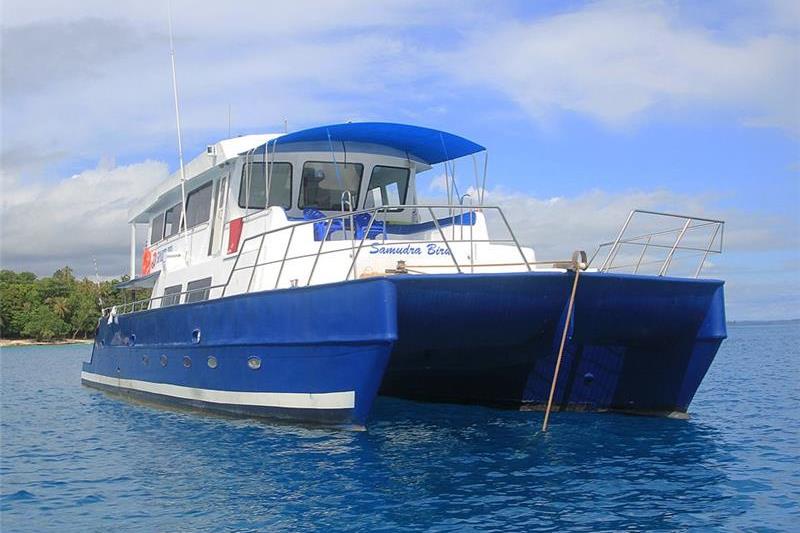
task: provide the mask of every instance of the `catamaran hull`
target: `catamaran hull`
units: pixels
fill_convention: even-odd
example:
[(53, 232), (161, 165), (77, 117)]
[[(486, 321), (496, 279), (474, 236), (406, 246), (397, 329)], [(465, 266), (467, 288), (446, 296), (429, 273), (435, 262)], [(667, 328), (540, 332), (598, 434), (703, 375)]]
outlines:
[[(411, 399), (529, 408), (539, 408), (546, 405), (565, 320), (574, 273), (536, 272), (519, 274), (404, 276), (391, 278), (398, 291), (398, 337), (379, 393)], [(599, 273), (581, 274), (554, 398), (555, 409), (614, 410), (647, 414), (684, 414), (726, 334), (722, 281)]]
[(396, 338), (396, 295), (394, 285), (384, 280), (370, 280), (366, 282), (256, 293), (123, 315), (101, 321), (91, 360), (83, 365), (82, 382), (86, 385), (148, 401), (183, 406), (232, 415), (264, 417), (306, 422), (364, 427)]
[[(547, 401), (565, 320), (574, 273), (534, 272), (530, 273), (453, 275), (402, 275), (303, 288), (262, 292), (123, 315), (101, 321), (91, 361), (83, 365), (82, 381), (87, 385), (146, 400), (231, 414), (350, 426), (364, 426), (377, 393), (425, 401), (473, 403), (520, 408), (541, 408)], [(647, 414), (684, 414), (725, 336), (723, 282), (595, 273), (581, 274), (555, 394), (555, 409), (615, 410)]]

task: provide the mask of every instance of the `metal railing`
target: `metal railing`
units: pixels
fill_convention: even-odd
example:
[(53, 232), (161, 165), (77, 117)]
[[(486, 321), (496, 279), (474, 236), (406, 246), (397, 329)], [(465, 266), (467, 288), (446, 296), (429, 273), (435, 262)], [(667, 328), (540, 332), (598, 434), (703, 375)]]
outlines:
[[(225, 282), (217, 285), (133, 301), (116, 306), (115, 313), (120, 314), (150, 309), (153, 302), (169, 301), (171, 306), (187, 303), (188, 295), (202, 291), (208, 291), (206, 299), (212, 299), (212, 291), (219, 291), (218, 297), (225, 297), (236, 272), (250, 271), (245, 292), (251, 292), (257, 269), (279, 264), (272, 289), (279, 288), (288, 262), (314, 258), (303, 286), (311, 286), (321, 257), (333, 254), (351, 254), (349, 265), (341, 280), (355, 279), (357, 262), (367, 240), (380, 234), (381, 244), (401, 245), (427, 243), (442, 243), (453, 264), (403, 265), (402, 269), (387, 271), (387, 273), (417, 273), (414, 268), (449, 268), (463, 274), (467, 268), (473, 273), (476, 268), (503, 267), (522, 267), (530, 273), (536, 265), (562, 269), (572, 269), (576, 259), (569, 261), (529, 261), (500, 206), (482, 206), (476, 209), (463, 203), (468, 196), (464, 194), (458, 205), (404, 205), (403, 209), (427, 212), (431, 220), (416, 223), (420, 225), (432, 223), (431, 229), (421, 229), (419, 233), (429, 231), (433, 234), (426, 240), (387, 240), (387, 214), (397, 210), (396, 206), (382, 206), (354, 211), (344, 201), (341, 214), (307, 220), (248, 236), (241, 241), (234, 263)], [(638, 273), (641, 267), (648, 264), (660, 264), (658, 276), (666, 275), (677, 252), (689, 251), (702, 256), (693, 277), (698, 277), (709, 255), (722, 253), (724, 233), (724, 221), (644, 210), (632, 210), (615, 240), (600, 244), (588, 262), (582, 260), (580, 269), (589, 268), (603, 249), (608, 248), (608, 253), (598, 270), (604, 272), (633, 268), (633, 273)], [(508, 232), (509, 239), (474, 239), (474, 228), (477, 212), (496, 212)], [(475, 263), (475, 245), (482, 243), (513, 245), (520, 257), (520, 262), (507, 262)], [(289, 255), (298, 229), (323, 223), (324, 232), (315, 251), (296, 255)], [(679, 227), (626, 236), (637, 215), (652, 216), (683, 221)], [(259, 262), (267, 238), (287, 232), (288, 238), (280, 258)], [(704, 247), (683, 245), (687, 234), (695, 233), (707, 227), (711, 236)], [(624, 246), (642, 247), (632, 264), (615, 264)], [(468, 263), (460, 262), (453, 248), (457, 243), (469, 243)], [(647, 252), (653, 249), (667, 250), (665, 259), (645, 261)], [(253, 264), (240, 265), (243, 255), (255, 253)], [(367, 224), (358, 229), (358, 217), (364, 214), (370, 215)], [(350, 245), (326, 250), (325, 243), (344, 243), (349, 241)], [(342, 231), (343, 240), (329, 240), (334, 231)], [(448, 209), (448, 215), (439, 219), (434, 209)], [(247, 244), (258, 240), (257, 249), (246, 252)], [(656, 240), (671, 235), (677, 236), (665, 244)], [(291, 287), (300, 286), (299, 279), (291, 279)], [(440, 221), (450, 219), (450, 225), (444, 228)], [(465, 215), (471, 228), (465, 232)], [(105, 317), (112, 308), (105, 308)], [(362, 230), (363, 234), (357, 239), (357, 233)]]
[[(251, 270), (247, 286), (247, 292), (251, 291), (256, 269), (276, 264), (280, 264), (273, 288), (279, 288), (286, 263), (294, 260), (313, 258), (311, 269), (305, 282), (305, 286), (311, 285), (320, 259), (324, 255), (348, 253), (353, 257), (342, 280), (347, 280), (355, 276), (356, 263), (374, 226), (379, 227), (383, 245), (387, 242), (387, 231), (386, 214), (395, 210), (397, 206), (382, 206), (354, 211), (348, 209), (345, 201), (341, 214), (309, 220), (249, 236), (240, 243), (240, 248), (222, 292), (224, 296), (236, 272)], [(467, 266), (459, 262), (451, 244), (462, 242), (470, 242), (469, 265), (470, 272), (482, 265), (474, 263), (474, 243), (513, 244), (522, 259), (520, 263), (505, 263), (509, 265), (525, 266), (528, 271), (532, 270), (533, 263), (528, 260), (501, 209), (496, 206), (481, 206), (480, 211), (497, 211), (510, 236), (510, 239), (474, 239), (475, 210), (471, 207), (465, 209), (462, 196), (461, 205), (403, 205), (403, 209), (422, 210), (429, 214), (433, 227), (432, 233), (439, 235), (440, 239), (423, 241), (429, 243), (443, 243), (453, 264), (449, 266), (462, 274)], [(297, 230), (302, 227), (317, 224), (325, 224), (325, 230), (316, 252), (289, 256), (289, 252)], [(289, 236), (281, 259), (259, 262), (266, 238), (283, 232), (289, 232)], [(328, 250), (324, 250), (325, 243), (338, 242), (329, 240), (332, 231), (342, 230), (346, 241), (350, 240), (351, 246)], [(240, 261), (247, 243), (257, 239), (259, 241), (253, 264), (240, 266)], [(444, 230), (433, 209), (448, 209), (449, 215), (443, 219), (451, 218), (452, 232)], [(356, 217), (366, 214), (370, 216), (360, 239), (356, 239)], [(391, 245), (413, 244), (422, 242), (419, 240), (391, 240)], [(467, 240), (464, 237), (463, 227), (466, 214), (470, 227)], [(456, 226), (461, 226), (459, 237), (456, 237)], [(352, 238), (347, 240), (348, 232)], [(447, 238), (447, 233), (451, 233), (451, 237)]]
[[(271, 265), (280, 264), (273, 287), (277, 289), (282, 281), (286, 264), (294, 260), (314, 258), (304, 286), (312, 284), (321, 257), (333, 254), (350, 254), (352, 258), (342, 280), (354, 279), (357, 261), (374, 227), (380, 229), (381, 244), (401, 245), (427, 243), (440, 243), (444, 245), (452, 262), (448, 265), (426, 265), (434, 268), (449, 267), (462, 274), (467, 267), (471, 272), (480, 267), (519, 266), (531, 271), (535, 265), (555, 265), (559, 262), (537, 262), (529, 261), (501, 209), (496, 206), (482, 206), (478, 209), (464, 205), (465, 194), (459, 205), (450, 204), (446, 205), (402, 205), (403, 209), (427, 212), (431, 219), (416, 224), (432, 223), (432, 229), (421, 229), (420, 233), (429, 231), (440, 238), (421, 240), (389, 240), (386, 215), (397, 210), (397, 206), (382, 206), (354, 211), (349, 206), (349, 201), (344, 199), (341, 213), (325, 217), (307, 220), (248, 236), (241, 241), (234, 263), (225, 282), (217, 285), (133, 301), (114, 306), (116, 315), (149, 309), (153, 302), (174, 301), (177, 297), (177, 302), (169, 305), (185, 304), (189, 294), (202, 291), (208, 291), (221, 290), (218, 297), (225, 297), (235, 275), (238, 272), (250, 270), (246, 292), (251, 292), (257, 269)], [(520, 258), (520, 262), (512, 262), (479, 264), (474, 262), (474, 250), (477, 243), (507, 244), (515, 246)], [(506, 239), (474, 239), (474, 226), (477, 212), (493, 211), (498, 214), (510, 237)], [(326, 228), (315, 252), (289, 256), (297, 231), (302, 228), (322, 223)], [(288, 237), (281, 259), (259, 262), (267, 238), (288, 232)], [(458, 260), (452, 245), (461, 242), (469, 243), (469, 264), (464, 264)], [(350, 241), (350, 245), (326, 250), (325, 243)], [(361, 228), (357, 227), (357, 217), (364, 214), (370, 215), (367, 224)], [(255, 258), (252, 264), (240, 265), (243, 256), (254, 252)], [(448, 215), (438, 219), (434, 209), (448, 209)], [(342, 231), (343, 240), (329, 240), (334, 231)], [(257, 248), (246, 252), (248, 242), (259, 240)], [(450, 219), (450, 227), (443, 227), (439, 220)], [(465, 239), (464, 225), (466, 218), (470, 227)], [(102, 310), (105, 317), (112, 311), (112, 307)], [(356, 235), (358, 229), (363, 229), (363, 234), (357, 240)], [(292, 286), (300, 286), (292, 280)]]
[[(600, 244), (589, 261), (590, 267), (604, 248), (608, 248), (608, 252), (598, 270), (604, 272), (632, 269), (632, 273), (637, 274), (644, 265), (658, 265), (657, 276), (666, 276), (678, 252), (688, 252), (701, 258), (694, 272), (693, 278), (698, 278), (709, 255), (722, 253), (724, 237), (724, 221), (712, 219), (654, 211), (636, 209), (631, 211), (614, 241)], [(637, 214), (639, 218), (650, 217), (650, 222), (663, 223), (669, 220), (677, 220), (681, 222), (680, 226), (662, 230), (639, 233), (633, 236), (626, 236), (630, 229), (637, 222)], [(615, 263), (622, 249), (627, 246), (634, 246), (642, 249), (632, 257), (630, 263), (619, 264)], [(686, 240), (689, 235), (699, 237), (709, 237), (704, 239), (705, 245), (686, 245)], [(652, 249), (665, 251), (665, 257), (645, 261), (646, 255)], [(659, 239), (670, 239), (660, 243)]]
[(146, 310), (151, 307), (152, 302), (162, 302), (166, 300), (175, 302), (164, 305), (160, 305), (160, 307), (166, 307), (188, 303), (188, 295), (207, 291), (208, 295), (199, 301), (210, 299), (212, 291), (218, 289), (224, 289), (224, 283), (211, 286), (188, 290), (177, 293), (173, 293), (160, 296), (153, 296), (143, 299), (126, 302), (112, 306), (107, 307), (102, 309), (103, 316), (108, 316), (108, 313), (123, 314)]

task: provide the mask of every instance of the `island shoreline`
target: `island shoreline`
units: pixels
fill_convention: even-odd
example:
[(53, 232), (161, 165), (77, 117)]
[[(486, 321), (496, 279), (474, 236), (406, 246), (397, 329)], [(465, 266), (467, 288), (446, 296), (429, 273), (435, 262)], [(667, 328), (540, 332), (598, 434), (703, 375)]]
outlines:
[(9, 347), (34, 346), (57, 345), (88, 344), (92, 344), (94, 339), (61, 339), (46, 341), (38, 341), (34, 339), (12, 339), (0, 338), (0, 348)]

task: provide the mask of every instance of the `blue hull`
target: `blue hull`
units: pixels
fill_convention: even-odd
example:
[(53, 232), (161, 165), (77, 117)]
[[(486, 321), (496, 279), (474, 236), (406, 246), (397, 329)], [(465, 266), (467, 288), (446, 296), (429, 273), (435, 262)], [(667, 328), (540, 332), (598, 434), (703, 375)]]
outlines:
[[(91, 361), (84, 364), (83, 382), (92, 386), (144, 399), (231, 414), (359, 426), (364, 426), (377, 393), (420, 400), (538, 408), (546, 402), (565, 319), (573, 273), (537, 272), (513, 274), (396, 276), (297, 289), (267, 291), (119, 316), (116, 323), (101, 322)], [(618, 410), (650, 414), (685, 413), (726, 334), (722, 281), (585, 273), (581, 277), (555, 397), (555, 409)], [(261, 368), (250, 368), (249, 359), (257, 357)], [(216, 368), (209, 367), (209, 357), (215, 358)]]
[[(537, 408), (546, 404), (564, 323), (573, 274), (555, 273), (507, 274), (392, 277), (398, 292), (398, 336), (380, 393), (420, 400)], [(554, 401), (555, 409), (615, 410), (654, 414), (685, 413), (721, 342), (726, 337), (723, 282), (716, 281), (600, 273), (582, 273), (577, 290), (574, 317), (571, 322)]]
[[(91, 360), (83, 365), (82, 381), (87, 385), (157, 402), (174, 404), (228, 414), (299, 420), (315, 423), (363, 426), (372, 406), (396, 337), (396, 296), (394, 286), (385, 280), (370, 280), (365, 282), (256, 293), (122, 315), (110, 324), (105, 318), (101, 321)], [(261, 365), (251, 368), (251, 357)]]

